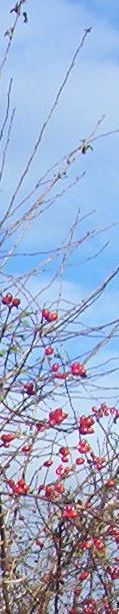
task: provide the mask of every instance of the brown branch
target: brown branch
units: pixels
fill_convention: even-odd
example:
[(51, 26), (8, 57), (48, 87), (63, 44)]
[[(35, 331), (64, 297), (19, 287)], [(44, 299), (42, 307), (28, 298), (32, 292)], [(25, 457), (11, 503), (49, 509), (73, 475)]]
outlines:
[[(84, 44), (85, 40), (87, 36), (91, 31), (91, 27), (85, 30), (80, 43), (75, 53), (67, 71), (62, 83), (58, 91), (54, 102), (50, 109), (50, 110), (46, 119), (43, 124), (38, 138), (35, 145), (32, 153), (21, 176), (11, 200), (7, 210), (2, 220), (1, 221), (1, 226), (3, 225), (7, 218), (7, 217), (11, 210), (15, 199), (28, 172), (31, 166), (33, 160), (41, 143), (44, 133), (59, 102), (59, 100), (61, 96), (69, 77), (74, 67), (77, 57), (78, 56), (80, 51)], [(18, 15), (17, 14), (16, 19), (17, 20), (18, 19)], [(10, 46), (10, 41), (9, 44)]]
[(5, 535), (4, 520), (4, 516), (2, 508), (2, 499), (0, 495), (0, 527), (1, 545), (0, 543), (1, 551), (1, 561), (2, 581), (2, 588), (6, 611), (6, 614), (12, 614), (12, 611), (10, 606), (9, 597), (7, 586), (8, 577), (7, 570), (6, 551), (6, 540)]

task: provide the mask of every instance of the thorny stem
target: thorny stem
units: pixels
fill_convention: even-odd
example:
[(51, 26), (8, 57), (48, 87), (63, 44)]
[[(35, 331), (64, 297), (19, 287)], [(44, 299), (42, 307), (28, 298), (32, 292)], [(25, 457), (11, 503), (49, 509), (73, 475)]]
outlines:
[(63, 524), (61, 521), (59, 524), (58, 535), (59, 539), (57, 551), (57, 562), (56, 579), (56, 591), (54, 603), (54, 614), (58, 614), (59, 612), (59, 592), (60, 578), (61, 564), (62, 546), (62, 528)]
[(1, 546), (1, 552), (0, 557), (1, 555), (1, 561), (2, 581), (2, 586), (3, 594), (6, 610), (6, 614), (12, 614), (11, 608), (9, 604), (9, 597), (7, 587), (7, 579), (6, 560), (6, 541), (5, 536), (4, 521), (4, 517), (2, 507), (2, 499), (0, 494), (0, 526)]

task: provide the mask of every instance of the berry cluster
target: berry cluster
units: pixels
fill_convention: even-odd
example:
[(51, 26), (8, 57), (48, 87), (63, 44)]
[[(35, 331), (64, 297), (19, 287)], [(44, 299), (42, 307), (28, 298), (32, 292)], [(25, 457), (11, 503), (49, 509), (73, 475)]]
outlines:
[(95, 422), (94, 418), (91, 416), (85, 417), (87, 416), (80, 416), (79, 421), (79, 433), (84, 435), (89, 434), (90, 434), (94, 433), (94, 429), (93, 426)]
[(11, 479), (7, 481), (8, 485), (11, 489), (13, 493), (13, 494), (18, 495), (24, 495), (28, 493), (29, 489), (28, 484), (27, 486), (23, 478), (19, 479), (15, 484), (14, 480)]
[(73, 362), (71, 365), (71, 372), (73, 376), (79, 376), (83, 378), (87, 377), (86, 369), (84, 365), (79, 362)]
[(49, 418), (48, 423), (50, 427), (53, 427), (58, 425), (67, 418), (68, 414), (63, 411), (63, 410), (64, 409), (59, 408), (55, 409), (56, 410), (50, 412), (49, 414)]
[(43, 318), (49, 323), (54, 322), (58, 320), (58, 313), (54, 311), (51, 311), (47, 308), (43, 308), (42, 313), (42, 318)]
[(21, 301), (20, 300), (18, 297), (14, 297), (11, 293), (8, 293), (2, 297), (2, 304), (6, 306), (10, 309), (13, 307), (14, 307), (18, 308), (20, 304)]

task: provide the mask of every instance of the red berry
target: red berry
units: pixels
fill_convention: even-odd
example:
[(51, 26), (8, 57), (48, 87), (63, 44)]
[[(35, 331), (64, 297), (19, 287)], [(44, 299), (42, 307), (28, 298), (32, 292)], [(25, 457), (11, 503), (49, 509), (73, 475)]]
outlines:
[(67, 418), (68, 414), (64, 412), (61, 408), (59, 408), (55, 409), (56, 410), (50, 412), (49, 415), (49, 426), (54, 426), (60, 424), (63, 420)]
[(17, 308), (19, 307), (17, 306), (19, 306), (21, 301), (20, 300), (19, 298), (15, 297), (13, 297), (12, 300), (12, 308), (13, 306)]
[(107, 487), (112, 488), (115, 486), (115, 480), (110, 478), (110, 479), (107, 480), (106, 485)]
[(53, 363), (51, 369), (53, 372), (57, 372), (59, 368), (59, 364), (57, 363)]
[(46, 321), (50, 322), (55, 321), (58, 319), (58, 315), (57, 312), (53, 312), (46, 308), (43, 308), (42, 312), (42, 316), (45, 320), (46, 318)]
[(49, 312), (48, 320), (49, 322), (56, 321), (58, 319), (58, 315), (57, 312)]
[(19, 479), (16, 485), (16, 487), (18, 490), (18, 494), (26, 494), (28, 492), (28, 488), (29, 488), (27, 484), (26, 486), (24, 479), (20, 478), (22, 479)]
[(63, 456), (67, 456), (69, 453), (69, 447), (63, 447), (63, 446), (59, 449), (59, 453)]
[(24, 389), (26, 393), (30, 396), (34, 395), (35, 394), (34, 385), (32, 382), (28, 382), (30, 383), (24, 384)]
[(52, 355), (54, 351), (54, 350), (51, 346), (47, 346), (45, 349), (45, 355), (48, 356)]
[(27, 454), (29, 451), (30, 453), (31, 447), (30, 443), (29, 445), (24, 445), (21, 450), (24, 454)]
[(83, 464), (85, 461), (84, 459), (79, 457), (79, 458), (76, 459), (76, 464), (79, 465)]
[(77, 517), (77, 513), (75, 509), (72, 505), (66, 505), (63, 511), (62, 516), (63, 518), (68, 520), (69, 518), (69, 520), (74, 518)]
[(89, 452), (90, 448), (90, 446), (88, 442), (84, 440), (83, 439), (80, 443), (79, 441), (78, 450), (80, 453), (85, 453)]
[(17, 486), (24, 487), (25, 481), (24, 483), (24, 479), (20, 478), (17, 483), (19, 485)]
[(94, 432), (94, 430), (93, 426), (95, 422), (94, 418), (91, 416), (80, 416), (79, 421), (78, 419), (79, 425), (79, 430), (80, 434), (86, 435), (84, 434), (90, 434)]
[(56, 470), (56, 475), (60, 476), (60, 478), (62, 478), (67, 477), (70, 471), (69, 468), (64, 468), (63, 465), (59, 465)]
[(45, 497), (48, 498), (54, 498), (54, 490), (52, 485), (47, 485), (45, 488)]
[(55, 489), (58, 494), (63, 494), (64, 490), (64, 487), (63, 486), (60, 482), (56, 482), (55, 485)]
[(40, 420), (40, 421), (36, 423), (36, 427), (38, 431), (39, 432), (40, 432), (44, 431), (47, 427), (47, 422), (44, 420)]
[(48, 320), (50, 312), (49, 309), (45, 308), (43, 308), (42, 313), (42, 317), (47, 320)]
[(2, 304), (6, 305), (7, 306), (11, 306), (13, 296), (12, 298), (12, 294), (9, 293), (7, 294), (6, 295), (2, 297)]
[(103, 541), (102, 542), (101, 538), (94, 537), (93, 539), (94, 545), (95, 546), (97, 550), (102, 551), (104, 548), (105, 547)]
[(55, 376), (56, 379), (65, 380), (66, 380), (66, 379), (69, 374), (69, 372), (58, 372), (60, 371), (56, 372), (54, 376)]
[(54, 462), (50, 459), (46, 460), (43, 464), (43, 466), (48, 467), (50, 467), (53, 463)]
[(2, 440), (4, 446), (9, 445), (9, 443), (15, 439), (15, 434), (11, 433), (5, 433), (7, 434), (3, 434), (1, 437), (1, 441)]
[(85, 570), (81, 572), (79, 576), (79, 580), (83, 581), (83, 580), (87, 579), (90, 575), (90, 572)]

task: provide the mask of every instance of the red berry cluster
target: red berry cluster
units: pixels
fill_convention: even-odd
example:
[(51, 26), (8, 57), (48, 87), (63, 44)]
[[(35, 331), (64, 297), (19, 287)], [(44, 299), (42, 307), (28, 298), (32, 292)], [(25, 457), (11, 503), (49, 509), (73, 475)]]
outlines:
[(21, 301), (20, 300), (18, 297), (14, 297), (11, 293), (8, 293), (2, 297), (2, 304), (5, 305), (11, 309), (13, 307), (14, 307), (18, 308), (20, 304)]
[(11, 433), (5, 433), (7, 434), (2, 434), (1, 437), (2, 444), (4, 447), (8, 447), (11, 442), (15, 439), (15, 434)]
[(71, 520), (77, 517), (77, 512), (75, 508), (73, 508), (75, 507), (69, 504), (67, 504), (64, 508), (64, 509), (62, 513), (62, 515), (63, 519), (70, 520)]
[(11, 489), (13, 493), (13, 494), (18, 495), (23, 495), (28, 493), (29, 489), (28, 484), (27, 486), (25, 482), (22, 478), (18, 480), (17, 483), (13, 482), (15, 481), (11, 479), (7, 482)]
[(77, 447), (77, 448), (80, 453), (84, 453), (85, 454), (90, 451), (90, 446), (88, 442), (84, 440), (83, 440), (81, 441), (80, 441)]
[(48, 485), (45, 488), (45, 498), (47, 498), (49, 500), (53, 500), (57, 498), (57, 496), (62, 495), (64, 493), (64, 489), (63, 485), (59, 482), (56, 482), (56, 483)]
[(118, 542), (119, 544), (119, 528), (114, 525), (110, 525), (108, 528), (108, 534), (109, 536), (113, 536), (117, 544)]
[(23, 389), (27, 394), (28, 396), (32, 396), (36, 394), (35, 387), (34, 389), (34, 384), (31, 382), (24, 384)]
[(70, 452), (69, 447), (64, 447), (62, 446), (59, 450), (59, 454), (61, 454), (61, 459), (63, 463), (64, 461), (64, 463), (69, 461), (69, 456)]
[(48, 424), (46, 420), (41, 420), (36, 423), (36, 427), (38, 432), (42, 432), (47, 429)]
[(43, 308), (42, 313), (42, 318), (44, 318), (48, 323), (57, 321), (58, 317), (58, 313), (54, 311), (51, 311), (47, 308)]
[(109, 574), (110, 575), (112, 580), (118, 579), (119, 577), (119, 567), (115, 566), (116, 567), (111, 566), (110, 568), (109, 566), (107, 570)]
[(93, 537), (93, 544), (98, 551), (103, 551), (105, 547), (104, 543), (102, 539), (97, 537)]
[(93, 426), (95, 422), (94, 418), (91, 416), (85, 417), (87, 416), (80, 416), (79, 421), (79, 430), (80, 434), (87, 435), (85, 434), (90, 434), (94, 433), (94, 429)]
[(84, 365), (79, 362), (73, 362), (71, 365), (71, 372), (73, 376), (79, 376), (83, 378), (87, 377), (86, 369)]
[(94, 464), (97, 470), (101, 470), (105, 464), (105, 458), (100, 456), (96, 456), (92, 451), (91, 453), (92, 463)]
[(95, 614), (96, 612), (96, 600), (94, 599), (88, 599), (85, 601), (84, 610), (85, 614)]
[(102, 403), (98, 409), (96, 406), (94, 406), (92, 407), (92, 411), (96, 418), (101, 418), (105, 416), (113, 415), (114, 413), (114, 416), (116, 419), (119, 418), (119, 410), (114, 407), (115, 406), (109, 407), (106, 403)]
[(64, 467), (63, 465), (59, 465), (56, 470), (56, 475), (60, 476), (59, 477), (64, 479), (64, 478), (68, 476), (71, 470), (71, 468), (64, 468)]
[(54, 427), (55, 425), (59, 425), (61, 422), (67, 418), (68, 414), (63, 411), (63, 410), (64, 409), (59, 408), (55, 409), (56, 410), (50, 412), (49, 414), (49, 418), (48, 422), (50, 427)]
[[(64, 382), (69, 374), (69, 370), (68, 372), (64, 371), (63, 372), (59, 370), (60, 368), (60, 364), (58, 362), (53, 362), (55, 363), (52, 363), (51, 370), (52, 374), (55, 379), (64, 380)], [(52, 346), (47, 346), (44, 351), (45, 355), (45, 356), (50, 357), (54, 352), (54, 350)], [(54, 315), (53, 318), (54, 320)], [(52, 312), (51, 313), (52, 315)], [(51, 315), (50, 316), (51, 318)]]

